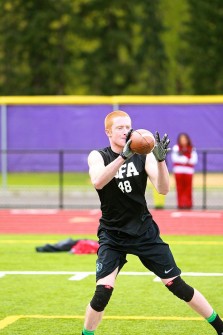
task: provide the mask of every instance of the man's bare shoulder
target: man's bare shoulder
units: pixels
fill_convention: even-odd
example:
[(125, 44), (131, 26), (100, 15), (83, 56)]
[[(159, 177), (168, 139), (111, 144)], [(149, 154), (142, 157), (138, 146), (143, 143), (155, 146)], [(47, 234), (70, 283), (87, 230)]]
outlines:
[(96, 150), (92, 150), (89, 154), (88, 157), (88, 161), (89, 165), (90, 165), (97, 162), (100, 163), (104, 162), (103, 161), (103, 159), (100, 153), (98, 153), (100, 152)]

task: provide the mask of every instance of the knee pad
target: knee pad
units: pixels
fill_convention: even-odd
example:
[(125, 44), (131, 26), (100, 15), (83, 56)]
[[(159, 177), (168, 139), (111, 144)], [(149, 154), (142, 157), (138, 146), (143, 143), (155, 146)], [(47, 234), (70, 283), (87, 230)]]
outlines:
[(113, 287), (112, 287), (108, 285), (97, 285), (96, 288), (94, 296), (91, 301), (90, 304), (90, 305), (94, 310), (98, 312), (102, 312), (105, 308), (109, 301), (113, 291)]
[(190, 286), (184, 282), (185, 281), (179, 276), (177, 277), (168, 283), (166, 285), (167, 288), (175, 295), (180, 299), (186, 301), (186, 302), (190, 302), (192, 300), (194, 293), (194, 289)]

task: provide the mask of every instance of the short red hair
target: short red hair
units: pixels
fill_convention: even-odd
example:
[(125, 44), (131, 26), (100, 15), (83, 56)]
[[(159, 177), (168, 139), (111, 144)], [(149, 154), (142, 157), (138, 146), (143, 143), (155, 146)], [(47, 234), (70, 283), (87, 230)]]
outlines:
[(115, 111), (114, 111), (108, 114), (105, 119), (104, 123), (105, 125), (105, 129), (111, 129), (111, 128), (113, 124), (113, 119), (117, 117), (127, 117), (131, 118), (130, 117), (126, 112), (119, 110)]

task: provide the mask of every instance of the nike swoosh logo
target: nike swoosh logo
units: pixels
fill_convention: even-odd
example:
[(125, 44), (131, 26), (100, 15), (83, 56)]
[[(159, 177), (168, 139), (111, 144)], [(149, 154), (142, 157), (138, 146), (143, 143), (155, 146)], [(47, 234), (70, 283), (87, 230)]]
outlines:
[(172, 270), (174, 269), (172, 268), (168, 270), (165, 270), (164, 273), (167, 274)]

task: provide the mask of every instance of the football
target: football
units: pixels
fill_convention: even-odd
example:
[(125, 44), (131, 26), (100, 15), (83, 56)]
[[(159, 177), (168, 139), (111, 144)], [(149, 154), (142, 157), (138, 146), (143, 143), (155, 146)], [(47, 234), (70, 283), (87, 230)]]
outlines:
[(154, 148), (155, 144), (155, 139), (152, 133), (149, 131), (145, 129), (137, 129), (132, 132), (131, 137), (130, 136), (131, 142), (130, 147), (133, 152), (139, 154), (147, 154), (151, 152)]

